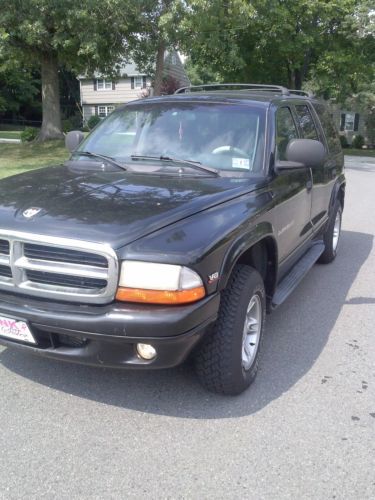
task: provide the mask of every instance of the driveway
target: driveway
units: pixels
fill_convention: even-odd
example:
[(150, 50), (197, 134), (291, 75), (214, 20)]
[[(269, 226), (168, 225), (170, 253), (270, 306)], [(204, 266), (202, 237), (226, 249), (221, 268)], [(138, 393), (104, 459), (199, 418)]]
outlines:
[(58, 363), (0, 347), (0, 420), (2, 427), (0, 438), (0, 499), (87, 499), (158, 498), (338, 499), (375, 499), (375, 258), (374, 245), (375, 223), (375, 159), (347, 158), (347, 195), (339, 256), (332, 265), (316, 265), (285, 304), (269, 317), (260, 374), (252, 388), (239, 397), (222, 397), (205, 392), (199, 385), (190, 367), (153, 373), (116, 371)]

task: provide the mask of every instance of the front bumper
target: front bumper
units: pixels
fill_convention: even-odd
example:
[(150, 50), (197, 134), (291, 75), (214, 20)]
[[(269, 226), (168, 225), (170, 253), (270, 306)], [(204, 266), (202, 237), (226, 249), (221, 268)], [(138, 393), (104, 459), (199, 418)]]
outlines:
[[(23, 343), (0, 337), (0, 344), (15, 347), (47, 357), (86, 364), (113, 367), (144, 368), (165, 368), (178, 365), (183, 361), (216, 320), (220, 298), (218, 294), (212, 295), (196, 303), (183, 306), (160, 306), (114, 303), (102, 306), (67, 304), (4, 293), (0, 293), (0, 316), (26, 321), (37, 341), (37, 346)], [(151, 361), (142, 360), (136, 353), (137, 342), (152, 344), (157, 350), (157, 357)]]

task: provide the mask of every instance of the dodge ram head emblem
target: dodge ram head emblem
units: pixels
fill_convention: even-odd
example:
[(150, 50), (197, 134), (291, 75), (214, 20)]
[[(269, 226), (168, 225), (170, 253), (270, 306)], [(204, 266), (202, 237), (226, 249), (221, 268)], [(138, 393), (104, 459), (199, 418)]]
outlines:
[(23, 216), (28, 219), (32, 218), (33, 217), (39, 213), (42, 209), (40, 208), (32, 207), (27, 209), (23, 212)]

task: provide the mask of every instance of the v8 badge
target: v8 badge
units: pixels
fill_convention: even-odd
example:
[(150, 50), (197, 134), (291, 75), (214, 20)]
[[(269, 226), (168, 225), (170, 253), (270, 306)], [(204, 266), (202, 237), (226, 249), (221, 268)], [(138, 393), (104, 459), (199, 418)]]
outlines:
[(218, 280), (219, 276), (219, 272), (217, 272), (210, 274), (208, 277), (208, 284), (211, 284)]

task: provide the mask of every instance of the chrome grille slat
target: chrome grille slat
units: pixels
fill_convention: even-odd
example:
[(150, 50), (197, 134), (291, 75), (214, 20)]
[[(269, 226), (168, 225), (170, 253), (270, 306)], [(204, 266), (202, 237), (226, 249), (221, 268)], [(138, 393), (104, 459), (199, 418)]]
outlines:
[(58, 274), (65, 274), (75, 276), (87, 277), (91, 278), (106, 279), (108, 275), (108, 271), (106, 269), (98, 268), (91, 266), (85, 266), (76, 264), (56, 263), (55, 264), (50, 261), (46, 261), (29, 259), (25, 257), (22, 257), (14, 263), (18, 267), (27, 270), (41, 271)]
[(45, 297), (77, 302), (96, 303), (100, 304), (109, 302), (113, 300), (116, 292), (118, 276), (118, 259), (112, 248), (107, 245), (63, 238), (0, 230), (0, 288), (34, 296)]
[(10, 262), (10, 260), (9, 255), (6, 255), (0, 254), (0, 265), (9, 266)]

